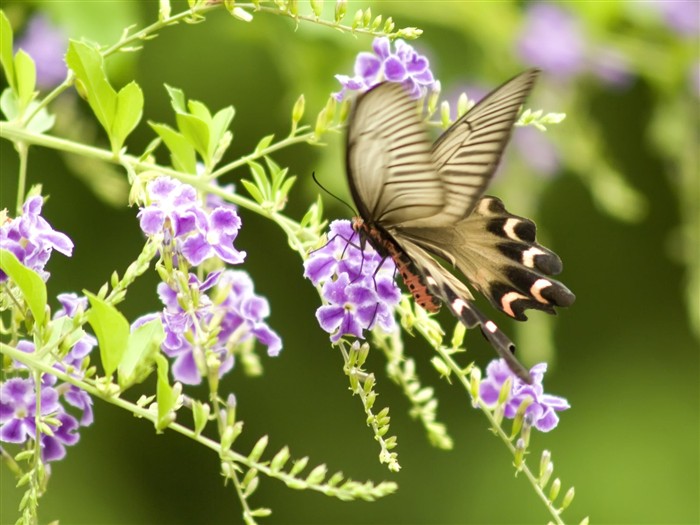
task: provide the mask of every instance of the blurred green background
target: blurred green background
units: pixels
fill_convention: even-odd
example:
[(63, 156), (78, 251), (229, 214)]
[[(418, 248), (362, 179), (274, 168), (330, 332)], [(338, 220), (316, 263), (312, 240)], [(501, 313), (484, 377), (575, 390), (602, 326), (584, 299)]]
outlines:
[[(593, 523), (699, 523), (699, 367), (700, 177), (698, 166), (699, 3), (695, 2), (588, 2), (544, 4), (509, 2), (348, 2), (348, 22), (359, 7), (393, 17), (398, 27), (419, 26), (425, 34), (412, 44), (429, 58), (447, 99), (492, 88), (532, 64), (546, 69), (528, 106), (567, 113), (567, 119), (540, 137), (518, 129), (491, 193), (502, 196), (512, 212), (536, 218), (542, 238), (564, 261), (563, 281), (577, 294), (577, 302), (552, 321), (536, 311), (527, 324), (516, 327), (485, 307), (520, 344), (521, 358), (530, 365), (544, 358), (551, 364), (545, 384), (549, 392), (567, 397), (572, 406), (552, 433), (533, 436), (533, 451), (552, 450), (556, 476), (576, 488), (576, 499), (563, 518), (574, 523), (589, 515)], [(264, 479), (252, 503), (275, 511), (264, 523), (385, 523), (406, 524), (545, 523), (549, 518), (527, 481), (515, 477), (509, 454), (487, 429), (486, 418), (471, 408), (464, 391), (440, 381), (429, 363), (427, 344), (418, 338), (407, 343), (424, 383), (434, 385), (440, 400), (439, 415), (456, 442), (451, 453), (431, 448), (420, 426), (407, 415), (408, 403), (384, 374), (381, 356), (370, 356), (370, 368), (377, 372), (382, 405), (390, 406), (402, 472), (393, 475), (377, 463), (377, 451), (359, 402), (350, 395), (340, 356), (314, 321), (319, 299), (281, 233), (272, 223), (242, 210), (244, 226), (235, 245), (249, 253), (244, 267), (272, 305), (270, 324), (284, 338), (284, 351), (275, 359), (263, 357), (265, 375), (248, 379), (239, 368), (226, 377), (223, 392), (235, 392), (245, 430), (236, 447), (245, 452), (263, 434), (270, 434), (270, 451), (289, 444), (293, 457), (306, 456), (357, 479), (398, 481), (399, 492), (374, 503), (345, 503), (314, 493), (293, 491), (277, 481)], [(371, 49), (371, 36), (341, 34), (329, 28), (258, 13), (250, 24), (234, 19), (222, 9), (208, 15), (203, 24), (171, 26), (137, 52), (110, 59), (113, 83), (119, 87), (134, 77), (145, 92), (145, 120), (174, 123), (163, 83), (175, 86), (215, 110), (233, 104), (236, 109), (229, 160), (250, 152), (263, 135), (288, 133), (291, 107), (301, 92), (306, 95), (307, 119), (312, 119), (338, 85), (334, 73), (351, 74), (355, 53)], [(81, 441), (54, 467), (49, 489), (39, 508), (43, 519), (79, 524), (239, 523), (241, 510), (232, 487), (223, 487), (216, 456), (175, 433), (156, 435), (151, 425), (97, 400), (94, 425), (81, 431)], [(50, 199), (43, 210), (54, 227), (70, 236), (77, 246), (71, 260), (55, 254), (50, 263), (50, 293), (98, 289), (115, 268), (121, 272), (138, 254), (143, 240), (133, 210), (118, 191), (124, 174), (110, 167), (34, 147), (30, 154), (29, 183), (41, 183)], [(70, 38), (88, 37), (105, 45), (116, 41), (123, 27), (148, 25), (157, 17), (157, 2), (2, 2), (18, 37), (33, 17), (43, 16)], [(309, 178), (313, 170), (330, 189), (346, 197), (342, 135), (328, 135), (326, 148), (295, 146), (273, 157), (299, 176), (286, 212), (299, 219), (319, 191)], [(53, 133), (104, 146), (106, 140), (90, 119), (85, 105), (70, 92), (55, 102), (59, 120)], [(158, 308), (155, 274), (143, 277), (129, 293), (122, 310), (131, 319)], [(10, 143), (1, 140), (1, 205), (15, 212), (17, 157)], [(14, 523), (21, 494), (7, 469), (1, 470), (1, 523)], [(469, 358), (484, 366), (494, 355), (478, 334), (467, 335)], [(128, 141), (129, 152), (141, 152), (154, 136), (143, 122)], [(327, 199), (327, 218), (348, 218), (347, 210)], [(249, 174), (243, 169), (222, 181), (231, 183)], [(454, 326), (447, 313), (443, 325)]]

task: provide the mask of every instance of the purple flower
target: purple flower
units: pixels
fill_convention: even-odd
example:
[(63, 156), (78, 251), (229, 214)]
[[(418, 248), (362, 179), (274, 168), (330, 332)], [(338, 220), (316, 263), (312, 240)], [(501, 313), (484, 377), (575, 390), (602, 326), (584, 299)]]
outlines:
[(626, 56), (617, 49), (609, 47), (601, 47), (596, 53), (591, 56), (590, 60), (593, 73), (605, 83), (611, 86), (621, 88), (627, 87), (631, 84), (633, 77), (631, 66)]
[(16, 42), (16, 48), (22, 49), (32, 57), (36, 66), (36, 80), (38, 88), (51, 88), (59, 84), (66, 78), (67, 70), (64, 60), (64, 54), (68, 44), (68, 38), (60, 28), (51, 23), (49, 19), (41, 15), (35, 15), (30, 19), (22, 36)]
[(563, 79), (567, 79), (581, 72), (585, 67), (585, 60), (584, 35), (578, 22), (569, 12), (554, 4), (535, 3), (529, 5), (526, 14), (523, 28), (518, 41), (518, 50), (523, 61), (531, 65), (539, 67), (548, 72)]
[[(66, 383), (58, 383), (58, 377), (49, 373), (42, 375), (42, 384), (47, 387), (53, 387), (68, 404), (81, 410), (80, 426), (90, 426), (93, 421), (92, 399), (88, 393), (73, 385)], [(89, 334), (84, 334), (54, 366), (58, 370), (65, 372), (76, 378), (82, 378), (88, 362), (86, 358), (97, 345), (95, 337)], [(64, 308), (57, 311), (53, 318), (58, 319), (62, 317), (73, 317), (78, 313), (84, 311), (87, 306), (87, 299), (71, 292), (57, 296)], [(34, 343), (26, 340), (19, 340), (16, 346), (18, 350), (28, 353), (32, 353), (36, 350)], [(19, 369), (27, 369), (25, 365), (15, 362), (14, 366)]]
[[(175, 379), (186, 384), (200, 384), (203, 372), (205, 352), (213, 352), (220, 359), (219, 372), (220, 377), (234, 366), (233, 349), (236, 345), (256, 340), (267, 347), (268, 356), (277, 356), (282, 347), (281, 338), (264, 322), (270, 312), (267, 300), (254, 293), (253, 282), (245, 271), (227, 271), (211, 273), (202, 283), (192, 274), (189, 280), (190, 294), (196, 290), (199, 298), (199, 305), (190, 311), (184, 310), (178, 300), (178, 292), (165, 283), (159, 283), (158, 294), (165, 307), (161, 316), (166, 335), (162, 348), (165, 354), (175, 359), (172, 370)], [(154, 315), (150, 314), (137, 320), (134, 324), (134, 328), (152, 319)], [(216, 333), (216, 337), (201, 341), (200, 333)], [(215, 300), (202, 293), (209, 290)]]
[(395, 305), (400, 301), (401, 293), (394, 280), (395, 268), (392, 259), (384, 259), (367, 243), (362, 251), (357, 244), (360, 242), (349, 221), (334, 221), (329, 228), (329, 241), (321, 248), (312, 252), (304, 263), (305, 270), (304, 275), (315, 285), (322, 285), (322, 296), (327, 303), (317, 309), (316, 316), (322, 329), (331, 334), (331, 341), (336, 342), (342, 337), (348, 335), (363, 338), (363, 330), (372, 328), (376, 322), (386, 333), (395, 329), (395, 322), (393, 314)]
[(364, 52), (359, 53), (355, 61), (353, 77), (345, 75), (336, 75), (336, 79), (343, 85), (341, 91), (333, 94), (335, 100), (342, 101), (346, 96), (348, 91), (365, 91), (383, 81), (402, 83), (412, 98), (417, 99), (436, 87), (437, 83), (429, 67), (429, 62), (426, 57), (417, 53), (412, 46), (400, 39), (395, 42), (395, 52), (391, 51), (391, 41), (386, 37), (375, 38), (373, 45), (374, 53)]
[(700, 33), (700, 3), (696, 0), (658, 0), (649, 2), (648, 6), (654, 8), (661, 13), (664, 18), (667, 25), (678, 34), (691, 37), (696, 36)]
[(525, 420), (542, 432), (548, 432), (557, 426), (559, 419), (556, 412), (570, 408), (568, 401), (561, 397), (545, 394), (542, 383), (547, 367), (546, 363), (537, 364), (531, 368), (530, 373), (534, 383), (529, 385), (520, 380), (510, 369), (504, 359), (498, 359), (491, 362), (486, 369), (486, 378), (480, 382), (480, 398), (489, 406), (496, 406), (501, 389), (507, 378), (512, 378), (512, 387), (504, 408), (505, 417), (512, 419), (516, 416), (517, 411), (522, 402), (528, 397), (532, 399), (532, 403), (525, 412)]
[(241, 264), (247, 254), (234, 248), (233, 244), (241, 225), (241, 221), (234, 207), (227, 205), (220, 205), (210, 211), (200, 204), (196, 190), (191, 186), (167, 177), (160, 177), (148, 184), (148, 193), (151, 200), (150, 204), (140, 210), (139, 217), (141, 229), (148, 235), (163, 234), (166, 246), (174, 238), (175, 250), (180, 252), (191, 265), (197, 266), (209, 258), (217, 256), (222, 260), (231, 264)]
[(229, 208), (219, 207), (198, 224), (198, 231), (183, 242), (182, 253), (192, 265), (200, 265), (204, 260), (217, 255), (222, 260), (231, 264), (239, 264), (243, 262), (246, 254), (235, 249), (233, 244), (241, 225), (241, 221), (235, 211)]
[[(43, 200), (39, 195), (30, 198), (24, 203), (22, 215), (11, 220), (0, 226), (0, 247), (10, 251), (16, 256), (23, 265), (39, 273), (46, 281), (50, 274), (43, 270), (54, 249), (67, 256), (72, 256), (73, 243), (65, 234), (55, 231), (41, 215)], [(7, 281), (7, 275), (0, 270), (0, 282)]]
[[(20, 444), (36, 437), (36, 394), (33, 381), (29, 379), (13, 378), (5, 382), (0, 387), (0, 441), (11, 443)], [(77, 420), (65, 412), (59, 402), (59, 395), (56, 389), (46, 386), (41, 387), (41, 416), (51, 416), (60, 421), (58, 425), (48, 423), (54, 435), (41, 434), (42, 457), (46, 462), (61, 459), (65, 456), (65, 445), (73, 445), (80, 439), (76, 431), (78, 427)]]

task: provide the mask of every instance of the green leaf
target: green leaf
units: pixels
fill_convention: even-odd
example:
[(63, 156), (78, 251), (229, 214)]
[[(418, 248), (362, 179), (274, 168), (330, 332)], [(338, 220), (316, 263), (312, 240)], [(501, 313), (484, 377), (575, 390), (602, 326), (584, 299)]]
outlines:
[(117, 102), (117, 93), (108, 82), (104, 70), (103, 58), (97, 49), (81, 42), (70, 41), (68, 51), (66, 55), (66, 62), (69, 68), (75, 73), (79, 92), (86, 97), (90, 106), (109, 137), (114, 151), (115, 149), (111, 133), (113, 126)]
[(228, 129), (235, 114), (234, 108), (232, 106), (228, 106), (215, 114), (211, 123), (211, 137), (212, 143), (210, 144), (211, 154), (213, 154), (214, 150), (217, 146)]
[(264, 196), (267, 201), (271, 195), (271, 188), (269, 180), (266, 176), (264, 168), (259, 163), (252, 161), (248, 162), (255, 184)]
[(170, 86), (165, 83), (165, 87), (168, 92), (171, 100), (171, 104), (173, 108), (176, 112), (181, 112), (186, 113), (187, 111), (184, 93), (181, 89)]
[(121, 89), (117, 95), (115, 117), (112, 130), (117, 149), (120, 149), (127, 137), (139, 122), (142, 116), (144, 101), (142, 90), (133, 80)]
[(180, 133), (168, 126), (164, 124), (149, 122), (149, 124), (161, 138), (170, 152), (173, 166), (177, 170), (192, 174), (196, 174), (196, 157), (194, 149), (186, 138)]
[(0, 267), (17, 286), (21, 291), (34, 318), (38, 325), (42, 326), (45, 320), (47, 299), (47, 293), (46, 286), (43, 280), (36, 272), (22, 264), (13, 253), (7, 250), (0, 249)]
[(164, 330), (160, 319), (156, 318), (131, 332), (128, 339), (126, 350), (121, 361), (118, 366), (119, 384), (122, 391), (134, 384), (143, 381), (150, 373), (152, 365), (165, 337)]
[(25, 109), (35, 95), (36, 79), (36, 69), (34, 61), (29, 54), (20, 49), (15, 56), (15, 70), (17, 85), (17, 90), (21, 109)]
[(113, 306), (92, 293), (85, 291), (91, 306), (87, 314), (88, 320), (97, 336), (103, 368), (106, 375), (111, 376), (117, 369), (125, 353), (129, 337), (129, 324), (125, 317)]
[(155, 359), (157, 366), (157, 390), (156, 395), (158, 411), (158, 418), (156, 424), (157, 430), (163, 430), (173, 421), (173, 417), (172, 413), (175, 408), (178, 396), (178, 392), (168, 383), (168, 372), (169, 368), (167, 359), (161, 354), (156, 354)]
[(246, 189), (258, 204), (262, 204), (265, 200), (262, 194), (258, 189), (256, 185), (248, 180), (242, 179), (241, 182)]
[(187, 113), (195, 116), (202, 120), (206, 123), (210, 123), (212, 121), (212, 117), (210, 112), (206, 106), (201, 102), (194, 100), (190, 100), (187, 105), (189, 111)]
[(189, 142), (205, 161), (205, 165), (209, 161), (209, 145), (210, 135), (209, 124), (200, 118), (190, 114), (177, 112), (176, 117), (176, 121), (179, 129), (182, 134)]
[(264, 137), (260, 140), (255, 149), (255, 154), (259, 154), (271, 144), (274, 138), (274, 134), (272, 134)]
[(8, 83), (14, 92), (16, 89), (16, 85), (13, 55), (13, 33), (11, 25), (4, 12), (5, 11), (0, 10), (0, 62), (5, 72)]

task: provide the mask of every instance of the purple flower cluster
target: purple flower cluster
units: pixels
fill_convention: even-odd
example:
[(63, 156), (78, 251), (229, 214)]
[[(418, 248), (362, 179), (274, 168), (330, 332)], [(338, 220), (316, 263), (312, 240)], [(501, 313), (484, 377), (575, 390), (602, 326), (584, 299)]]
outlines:
[(419, 98), (435, 88), (437, 83), (429, 67), (429, 62), (426, 57), (417, 53), (412, 46), (400, 39), (395, 42), (395, 51), (391, 51), (391, 42), (387, 37), (375, 38), (372, 46), (375, 53), (363, 52), (359, 53), (356, 59), (354, 67), (354, 76), (336, 75), (336, 79), (342, 84), (342, 91), (332, 94), (336, 100), (341, 101), (346, 97), (348, 91), (365, 91), (383, 81), (395, 82), (403, 84), (410, 96), (415, 99)]
[(64, 59), (64, 54), (68, 45), (68, 38), (59, 27), (55, 26), (49, 19), (42, 15), (36, 15), (30, 19), (22, 36), (17, 40), (15, 48), (23, 50), (32, 57), (36, 66), (36, 81), (39, 88), (51, 88), (59, 84), (66, 78), (67, 68)]
[[(178, 292), (165, 283), (159, 283), (158, 293), (165, 307), (162, 313), (144, 316), (134, 323), (134, 328), (160, 315), (167, 336), (161, 347), (165, 354), (175, 359), (172, 370), (175, 379), (186, 384), (199, 384), (205, 372), (204, 350), (215, 353), (219, 360), (219, 376), (232, 369), (234, 363), (232, 347), (254, 339), (266, 346), (268, 355), (277, 356), (282, 347), (281, 338), (264, 322), (270, 311), (266, 299), (255, 294), (252, 281), (246, 272), (229, 270), (221, 272), (213, 272), (201, 283), (194, 275), (190, 275), (188, 292), (197, 291), (200, 303), (191, 311), (184, 310), (178, 299)], [(200, 333), (216, 333), (214, 340), (201, 341)], [(210, 291), (211, 297), (202, 292)]]
[(358, 245), (359, 239), (348, 220), (338, 220), (330, 224), (329, 231), (329, 241), (321, 248), (312, 252), (304, 263), (305, 270), (304, 274), (313, 284), (322, 286), (322, 296), (328, 304), (319, 307), (316, 313), (320, 326), (331, 335), (331, 341), (336, 342), (343, 336), (353, 336), (363, 339), (363, 330), (373, 328), (377, 323), (386, 333), (395, 329), (394, 308), (400, 300), (401, 294), (394, 280), (395, 267), (392, 260), (383, 258), (367, 243), (362, 251)]
[(548, 432), (557, 426), (560, 417), (555, 413), (570, 408), (568, 401), (561, 397), (545, 394), (542, 383), (547, 367), (546, 363), (537, 364), (531, 368), (530, 373), (534, 383), (528, 385), (515, 376), (503, 359), (498, 359), (491, 362), (486, 369), (486, 378), (480, 382), (480, 397), (488, 406), (495, 406), (504, 383), (508, 378), (512, 378), (512, 387), (505, 405), (504, 417), (512, 419), (516, 416), (517, 411), (523, 401), (529, 397), (533, 400), (525, 413), (525, 421), (543, 432)]
[(203, 207), (198, 198), (196, 190), (191, 186), (167, 177), (160, 177), (148, 183), (149, 204), (140, 210), (139, 215), (141, 229), (149, 236), (163, 235), (166, 247), (173, 240), (175, 252), (182, 254), (191, 265), (196, 266), (208, 259), (215, 256), (231, 264), (241, 264), (245, 257), (245, 253), (234, 249), (233, 243), (241, 226), (241, 221), (234, 208), (230, 206), (221, 205), (210, 211)]
[[(13, 253), (23, 265), (37, 272), (46, 281), (50, 274), (44, 269), (54, 249), (67, 256), (71, 256), (74, 245), (68, 236), (60, 232), (53, 230), (51, 226), (41, 215), (43, 200), (41, 196), (32, 196), (24, 203), (22, 215), (1, 225), (0, 226), (0, 247)], [(7, 281), (7, 275), (0, 270), (0, 282)]]
[[(41, 438), (42, 458), (46, 461), (61, 460), (66, 455), (65, 447), (76, 444), (79, 440), (78, 427), (91, 425), (93, 421), (92, 400), (88, 393), (73, 385), (59, 382), (58, 378), (51, 374), (44, 374), (41, 383), (41, 415), (51, 419), (45, 422), (51, 430), (52, 435), (42, 433)], [(34, 380), (18, 377), (13, 377), (0, 385), (0, 441), (17, 444), (23, 444), (29, 439), (36, 439), (36, 392)], [(97, 343), (93, 336), (86, 334), (71, 347), (66, 355), (54, 367), (75, 377), (82, 377), (87, 357)], [(87, 307), (87, 299), (73, 294), (62, 294), (57, 297), (63, 308), (56, 312), (54, 319), (65, 317), (72, 317)], [(17, 349), (27, 353), (34, 353), (35, 347), (31, 341), (22, 340), (17, 343)], [(63, 400), (68, 405), (81, 411), (80, 420), (68, 413), (61, 402)], [(14, 367), (18, 370), (25, 368), (22, 364), (14, 363)]]
[[(33, 380), (16, 377), (8, 380), (0, 385), (0, 441), (17, 444), (25, 443), (29, 439), (35, 439), (37, 434), (36, 421), (36, 408), (37, 400)], [(57, 420), (58, 424), (46, 422), (51, 430), (53, 435), (42, 433), (41, 438), (42, 458), (46, 461), (53, 461), (62, 459), (66, 455), (65, 446), (74, 444), (80, 439), (77, 433), (78, 423), (74, 417), (66, 413), (59, 401), (59, 394), (56, 388), (42, 385), (40, 397), (40, 417), (50, 417)]]
[(586, 45), (586, 36), (583, 27), (570, 11), (553, 3), (533, 3), (528, 5), (522, 31), (517, 43), (519, 54), (524, 62), (541, 68), (557, 78), (567, 80), (586, 71), (590, 70), (604, 82), (614, 86), (624, 86), (630, 83), (631, 77), (630, 65), (623, 53), (611, 48), (591, 48)]

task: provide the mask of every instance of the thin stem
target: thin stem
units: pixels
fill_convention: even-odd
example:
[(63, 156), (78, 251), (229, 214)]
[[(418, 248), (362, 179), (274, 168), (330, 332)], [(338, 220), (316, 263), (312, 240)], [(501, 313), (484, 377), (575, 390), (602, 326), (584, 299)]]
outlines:
[(26, 189), (26, 182), (29, 146), (24, 142), (16, 142), (15, 146), (18, 152), (19, 160), (19, 167), (18, 182), (16, 206), (16, 214), (19, 215), (22, 213), (22, 207), (24, 200)]
[[(515, 455), (516, 450), (509, 437), (496, 420), (489, 409), (480, 398), (475, 400), (472, 396), (469, 382), (459, 366), (449, 353), (441, 345), (434, 345), (434, 348), (443, 360), (447, 363), (449, 367), (463, 385), (471, 400), (476, 403), (481, 412), (486, 416), (495, 432), (502, 440), (513, 455)], [(538, 482), (537, 478), (529, 468), (524, 460), (519, 470), (522, 471), (531, 483), (537, 494), (544, 503), (554, 520), (559, 525), (564, 525), (559, 513), (551, 503)], [(416, 326), (417, 330), (422, 333), (420, 326)]]
[(294, 144), (305, 143), (311, 142), (315, 136), (314, 132), (309, 132), (293, 136), (291, 135), (282, 140), (263, 149), (242, 157), (223, 166), (213, 172), (208, 178), (213, 179), (217, 178), (235, 169), (243, 166), (254, 160), (261, 158), (274, 152)]

